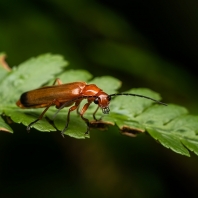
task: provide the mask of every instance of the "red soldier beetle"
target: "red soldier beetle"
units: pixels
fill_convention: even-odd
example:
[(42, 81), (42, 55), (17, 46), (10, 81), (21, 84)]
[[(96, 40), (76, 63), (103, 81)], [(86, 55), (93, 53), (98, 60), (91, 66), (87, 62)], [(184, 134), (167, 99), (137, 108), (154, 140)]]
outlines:
[[(84, 82), (76, 82), (64, 84), (63, 85), (60, 79), (56, 79), (52, 86), (47, 86), (43, 87), (23, 93), (20, 98), (16, 103), (18, 107), (23, 108), (45, 108), (44, 110), (38, 118), (27, 126), (27, 130), (30, 130), (30, 127), (37, 122), (42, 119), (44, 115), (51, 106), (55, 106), (58, 110), (55, 115), (62, 109), (65, 107), (70, 107), (67, 116), (67, 121), (65, 126), (61, 133), (63, 137), (66, 130), (68, 126), (70, 119), (70, 115), (71, 111), (77, 110), (83, 120), (87, 123), (87, 130), (85, 134), (88, 134), (90, 125), (88, 119), (83, 116), (86, 111), (92, 102), (98, 105), (98, 106), (93, 115), (94, 120), (98, 121), (95, 116), (99, 108), (103, 109), (102, 110), (103, 114), (107, 114), (110, 112), (109, 105), (111, 97), (124, 95), (127, 96), (135, 96), (145, 98), (153, 101), (160, 104), (165, 105), (165, 103), (161, 102), (149, 97), (141, 95), (129, 93), (122, 93), (108, 94), (94, 84), (88, 84)], [(82, 107), (81, 111), (78, 111), (79, 106), (82, 100), (87, 99), (87, 103)], [(59, 85), (54, 85), (57, 83)]]

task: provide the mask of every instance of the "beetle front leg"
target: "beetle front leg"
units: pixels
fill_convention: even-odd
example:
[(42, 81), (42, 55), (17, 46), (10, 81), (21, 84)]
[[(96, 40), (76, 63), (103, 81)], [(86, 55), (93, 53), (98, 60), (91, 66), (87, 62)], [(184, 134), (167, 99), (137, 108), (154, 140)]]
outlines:
[(94, 110), (93, 117), (95, 121), (99, 121), (102, 120), (102, 116), (98, 119), (96, 118), (96, 114), (99, 108), (99, 105), (95, 111)]

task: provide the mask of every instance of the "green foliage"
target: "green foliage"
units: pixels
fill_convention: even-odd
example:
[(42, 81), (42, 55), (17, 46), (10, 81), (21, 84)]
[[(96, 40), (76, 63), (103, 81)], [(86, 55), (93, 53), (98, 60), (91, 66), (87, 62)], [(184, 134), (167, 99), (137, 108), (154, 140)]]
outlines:
[[(90, 121), (92, 127), (105, 129), (108, 125), (114, 125), (118, 126), (122, 134), (130, 136), (135, 136), (138, 134), (146, 132), (150, 134), (153, 138), (157, 140), (164, 146), (180, 154), (189, 156), (189, 150), (195, 152), (198, 156), (198, 140), (197, 136), (198, 130), (198, 116), (189, 115), (187, 110), (183, 107), (177, 105), (171, 104), (167, 106), (156, 104), (152, 101), (143, 98), (126, 96), (118, 96), (113, 98), (110, 104), (111, 111), (109, 115), (102, 115), (101, 111), (98, 112), (97, 117), (103, 116), (102, 121), (93, 121), (92, 115), (96, 106), (95, 104), (91, 105), (85, 114), (85, 115)], [(14, 123), (21, 123), (26, 126), (39, 117), (43, 109), (21, 109), (17, 107), (15, 103), (23, 92), (45, 85), (51, 84), (57, 76), (65, 83), (79, 81), (84, 81), (95, 84), (109, 94), (115, 93), (121, 85), (120, 81), (112, 77), (108, 76), (99, 77), (92, 79), (92, 75), (88, 72), (83, 70), (68, 70), (64, 71), (64, 67), (67, 66), (67, 62), (59, 55), (44, 54), (26, 61), (11, 71), (4, 71), (4, 76), (0, 81), (0, 110), (1, 114), (11, 118)], [(72, 112), (69, 126), (65, 134), (75, 138), (81, 139), (85, 138), (86, 124), (79, 117), (76, 113)], [(47, 111), (46, 115), (49, 119), (43, 119), (33, 125), (34, 128), (42, 132), (49, 132), (56, 131), (49, 121), (57, 111), (56, 107), (52, 107)], [(159, 94), (146, 88), (140, 88), (127, 91), (127, 93), (141, 94), (155, 99), (160, 100), (161, 98)], [(66, 108), (58, 113), (55, 119), (55, 125), (61, 131), (64, 127), (66, 122), (67, 110)], [(0, 117), (0, 130), (5, 131), (14, 132), (4, 118)]]

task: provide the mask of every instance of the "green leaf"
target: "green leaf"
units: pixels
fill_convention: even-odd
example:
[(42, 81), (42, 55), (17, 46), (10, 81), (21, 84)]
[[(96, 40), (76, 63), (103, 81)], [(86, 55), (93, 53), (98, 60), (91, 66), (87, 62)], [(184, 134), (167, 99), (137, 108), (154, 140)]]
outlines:
[(157, 130), (153, 128), (147, 128), (147, 129), (149, 133), (154, 139), (159, 140), (160, 143), (164, 146), (171, 149), (177, 153), (182, 154), (188, 156), (190, 156), (188, 151), (183, 145), (179, 138), (173, 134), (167, 131), (168, 132), (165, 132), (161, 130)]
[[(170, 149), (177, 153), (184, 155), (189, 156), (189, 150), (198, 155), (198, 116), (190, 115), (186, 108), (172, 104), (165, 106), (157, 104), (151, 100), (135, 96), (114, 96), (110, 103), (110, 115), (103, 115), (101, 109), (99, 109), (96, 116), (99, 119), (102, 115), (102, 120), (95, 121), (93, 118), (93, 113), (97, 107), (93, 102), (83, 116), (91, 121), (89, 126), (104, 129), (110, 125), (114, 125), (118, 126), (122, 134), (134, 137), (138, 134), (147, 132), (152, 137), (159, 142), (165, 147)], [(27, 126), (34, 121), (40, 116), (44, 109), (20, 109), (15, 104), (23, 92), (45, 85), (51, 85), (58, 76), (64, 83), (80, 81), (84, 81), (90, 84), (95, 84), (104, 91), (109, 94), (117, 93), (121, 85), (120, 81), (110, 76), (104, 76), (91, 79), (92, 75), (88, 72), (83, 70), (71, 70), (63, 71), (64, 67), (68, 63), (59, 55), (45, 54), (29, 60), (21, 64), (11, 72), (7, 72), (4, 76), (4, 80), (0, 81), (0, 113), (10, 117), (14, 122), (23, 124)], [(68, 108), (61, 109), (54, 119), (54, 116), (57, 111), (56, 107), (50, 107), (43, 119), (36, 123), (32, 127), (40, 131), (45, 132), (62, 131), (65, 127), (67, 118)], [(85, 134), (87, 128), (86, 124), (76, 112), (71, 112), (69, 125), (64, 134), (75, 138), (82, 139), (90, 136)], [(158, 100), (162, 99), (159, 94), (147, 88), (136, 88), (126, 92), (146, 96)], [(6, 122), (0, 116), (0, 129), (11, 132), (13, 131)], [(85, 99), (80, 107), (81, 109), (86, 102)], [(49, 121), (55, 119), (53, 123)]]
[(197, 156), (198, 154), (198, 139), (183, 138), (182, 140), (181, 138), (181, 142), (191, 151), (193, 151)]
[[(153, 106), (151, 107), (153, 108), (148, 108), (144, 113), (138, 116), (137, 115), (137, 120), (142, 123), (149, 126), (154, 125), (160, 127), (161, 127), (179, 116), (184, 115), (188, 113), (187, 109), (186, 109), (183, 107), (171, 104), (170, 103), (167, 107), (158, 105), (157, 104)], [(163, 108), (163, 112), (162, 114), (162, 110)]]

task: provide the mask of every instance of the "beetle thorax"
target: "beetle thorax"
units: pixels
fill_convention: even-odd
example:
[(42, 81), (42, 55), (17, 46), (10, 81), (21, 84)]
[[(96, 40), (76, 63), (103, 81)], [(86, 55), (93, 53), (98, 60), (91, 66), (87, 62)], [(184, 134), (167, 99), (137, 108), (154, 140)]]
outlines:
[(86, 85), (83, 89), (81, 94), (84, 96), (93, 96), (97, 95), (100, 91), (103, 91), (95, 85), (93, 84), (89, 84), (91, 85)]

